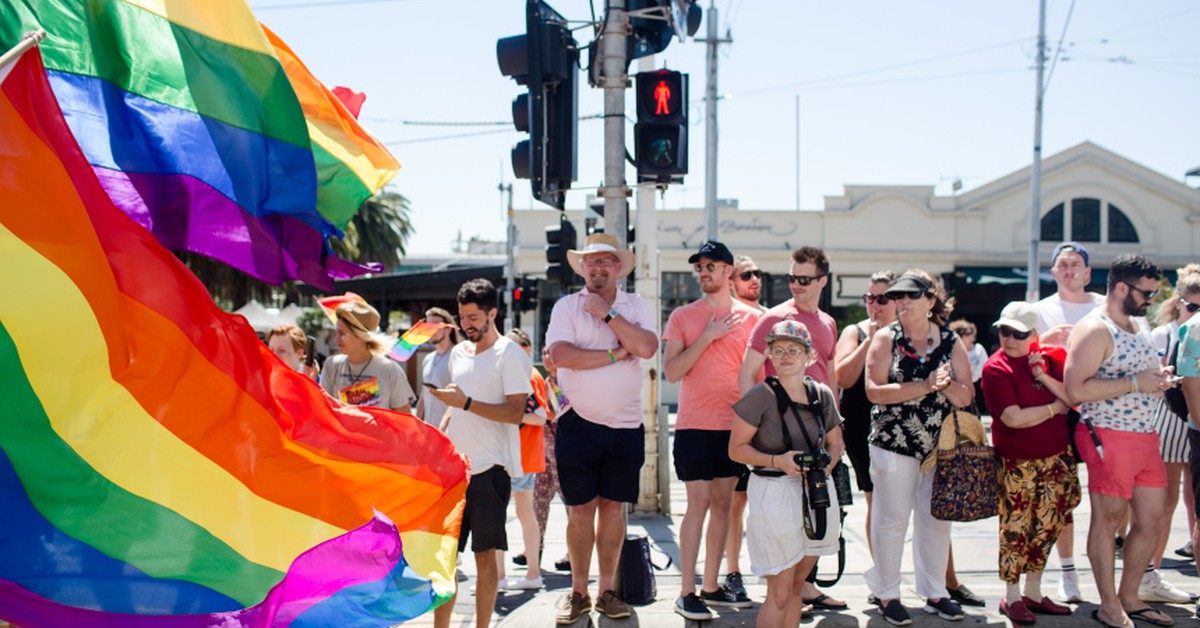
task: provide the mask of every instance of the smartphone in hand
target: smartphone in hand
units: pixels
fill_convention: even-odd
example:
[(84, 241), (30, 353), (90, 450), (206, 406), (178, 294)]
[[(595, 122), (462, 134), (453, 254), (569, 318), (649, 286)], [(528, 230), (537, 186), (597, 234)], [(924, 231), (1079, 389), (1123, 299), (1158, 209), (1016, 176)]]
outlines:
[(315, 366), (316, 362), (315, 347), (315, 339), (311, 337), (306, 339), (305, 358), (305, 365), (310, 366)]

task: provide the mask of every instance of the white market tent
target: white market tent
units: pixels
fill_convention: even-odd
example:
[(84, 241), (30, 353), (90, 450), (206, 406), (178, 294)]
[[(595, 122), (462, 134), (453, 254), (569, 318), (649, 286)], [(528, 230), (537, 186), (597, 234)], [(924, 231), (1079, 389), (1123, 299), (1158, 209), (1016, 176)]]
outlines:
[(241, 308), (232, 312), (244, 317), (255, 331), (259, 333), (265, 333), (278, 326), (286, 324), (290, 322), (277, 314), (273, 314), (255, 300), (252, 300)]

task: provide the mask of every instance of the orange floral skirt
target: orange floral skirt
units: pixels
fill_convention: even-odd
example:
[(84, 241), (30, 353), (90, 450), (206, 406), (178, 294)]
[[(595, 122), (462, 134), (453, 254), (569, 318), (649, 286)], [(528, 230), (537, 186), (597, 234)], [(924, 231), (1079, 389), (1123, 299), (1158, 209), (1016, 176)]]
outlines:
[(1025, 460), (1001, 458), (1001, 477), (999, 517), (999, 574), (1006, 583), (1016, 583), (1022, 573), (1034, 573), (1043, 571), (1052, 548), (1063, 528), (1072, 521), (1071, 513), (1081, 500), (1081, 491), (1076, 464), (1068, 449), (1058, 455), (1042, 459)]

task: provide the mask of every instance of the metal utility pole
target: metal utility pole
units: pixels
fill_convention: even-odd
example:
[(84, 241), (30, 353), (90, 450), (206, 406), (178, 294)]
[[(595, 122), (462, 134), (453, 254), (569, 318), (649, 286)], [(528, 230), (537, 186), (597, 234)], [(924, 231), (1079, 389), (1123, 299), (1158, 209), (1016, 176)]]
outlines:
[(718, 240), (717, 154), (718, 138), (717, 105), (718, 98), (717, 87), (717, 55), (719, 43), (732, 43), (731, 35), (728, 30), (724, 39), (718, 37), (718, 24), (715, 0), (712, 0), (706, 16), (707, 26), (707, 37), (701, 41), (705, 42), (707, 51), (706, 75), (707, 79), (706, 92), (706, 159), (705, 210), (704, 214), (705, 236), (707, 240)]
[(515, 309), (516, 305), (513, 301), (513, 294), (515, 287), (515, 277), (516, 273), (515, 262), (517, 239), (517, 232), (513, 217), (513, 191), (512, 184), (499, 183), (498, 188), (503, 198), (507, 192), (506, 225), (506, 256), (504, 269), (506, 284), (504, 299), (505, 308), (504, 333), (513, 329), (515, 324)]
[[(670, 450), (667, 444), (668, 427), (666, 413), (659, 413), (659, 387), (661, 370), (662, 352), (658, 350), (650, 360), (642, 360), (642, 407), (645, 426), (645, 463), (641, 472), (639, 500), (635, 507), (636, 512), (669, 514), (670, 467), (667, 455)], [(659, 263), (655, 190), (656, 184), (651, 182), (637, 184), (636, 203), (636, 267), (634, 273), (637, 293), (650, 305), (656, 326), (654, 332), (661, 338), (661, 311)], [(639, 71), (654, 71), (654, 55), (639, 59)]]
[(1040, 285), (1038, 251), (1040, 236), (1040, 208), (1042, 133), (1044, 87), (1043, 78), (1045, 62), (1045, 19), (1046, 11), (1045, 0), (1039, 0), (1039, 28), (1037, 44), (1037, 60), (1033, 159), (1031, 169), (1031, 201), (1029, 218), (1030, 238), (1027, 263), (1028, 271), (1026, 302), (1036, 302), (1040, 297)]
[(625, 171), (625, 90), (628, 86), (628, 78), (626, 74), (626, 43), (629, 26), (624, 0), (608, 0), (600, 49), (600, 58), (602, 69), (600, 84), (604, 91), (605, 140), (604, 185), (598, 192), (604, 200), (604, 216), (605, 232), (616, 238), (622, 248), (627, 245), (628, 207), (627, 198), (630, 192), (626, 186)]

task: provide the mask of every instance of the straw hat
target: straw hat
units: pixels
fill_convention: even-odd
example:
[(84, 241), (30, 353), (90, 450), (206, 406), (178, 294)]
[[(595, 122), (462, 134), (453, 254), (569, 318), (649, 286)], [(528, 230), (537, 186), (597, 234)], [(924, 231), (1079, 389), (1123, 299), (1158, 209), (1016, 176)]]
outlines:
[(630, 251), (620, 248), (617, 240), (609, 234), (597, 233), (587, 237), (583, 248), (579, 250), (568, 250), (567, 255), (568, 262), (577, 275), (586, 277), (586, 272), (583, 268), (582, 261), (586, 255), (598, 253), (611, 253), (619, 259), (619, 267), (615, 273), (616, 278), (625, 277), (633, 271), (635, 263), (635, 255)]

